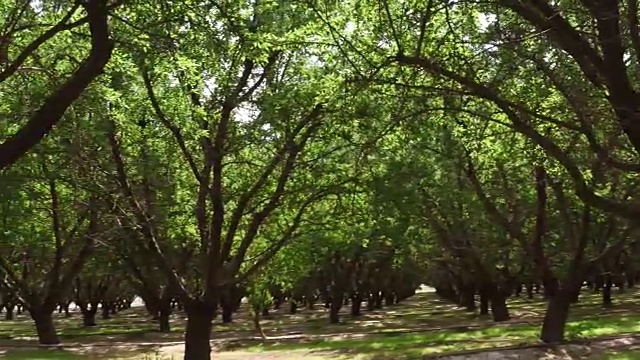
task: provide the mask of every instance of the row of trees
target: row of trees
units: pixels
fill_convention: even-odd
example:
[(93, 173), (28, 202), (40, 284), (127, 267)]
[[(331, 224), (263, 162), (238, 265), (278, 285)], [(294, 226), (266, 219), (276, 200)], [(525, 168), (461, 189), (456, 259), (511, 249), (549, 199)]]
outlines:
[[(437, 286), (454, 273), (459, 278), (467, 300), (477, 293), (491, 304), (495, 321), (510, 317), (504, 300), (520, 284), (541, 283), (550, 301), (540, 337), (546, 342), (562, 341), (568, 312), (585, 278), (624, 273), (634, 278), (637, 160), (640, 141), (636, 83), (640, 54), (636, 1), (510, 1), (345, 2), (225, 1), (216, 3), (144, 1), (134, 3), (100, 0), (40, 2), (5, 0), (1, 88), (5, 122), (0, 128), (1, 263), (2, 291), (25, 305), (35, 322), (41, 343), (58, 342), (51, 314), (87, 276), (112, 276), (106, 263), (120, 264), (148, 305), (161, 313), (169, 298), (178, 298), (187, 315), (185, 360), (210, 359), (211, 320), (232, 289), (242, 285), (257, 294), (272, 286), (292, 290), (303, 278), (323, 273), (334, 297), (373, 298), (381, 281), (374, 273), (389, 267), (409, 276), (407, 294), (419, 279)], [(352, 285), (334, 282), (350, 278)]]

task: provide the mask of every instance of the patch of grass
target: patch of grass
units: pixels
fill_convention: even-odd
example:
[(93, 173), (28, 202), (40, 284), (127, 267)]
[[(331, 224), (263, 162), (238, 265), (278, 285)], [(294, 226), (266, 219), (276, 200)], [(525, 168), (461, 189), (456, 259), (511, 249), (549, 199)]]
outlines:
[(607, 354), (603, 356), (596, 360), (636, 360), (640, 359), (640, 350), (629, 350), (627, 351), (623, 351), (612, 353)]
[(32, 360), (43, 360), (47, 359), (66, 360), (85, 360), (89, 357), (62, 350), (44, 349), (42, 350), (17, 350), (8, 352), (1, 356), (0, 358), (8, 360), (23, 360), (27, 359)]
[[(515, 298), (509, 300), (509, 307), (514, 321), (497, 325), (488, 317), (482, 317), (439, 299), (433, 294), (419, 294), (399, 304), (372, 311), (363, 311), (363, 316), (355, 318), (348, 316), (349, 306), (342, 307), (341, 325), (329, 325), (327, 311), (319, 306), (314, 310), (303, 310), (294, 316), (283, 310), (275, 311), (261, 323), (268, 336), (299, 334), (310, 336), (311, 342), (298, 339), (282, 340), (278, 343), (250, 340), (237, 342), (229, 341), (230, 346), (255, 351), (278, 351), (285, 352), (299, 351), (326, 352), (351, 358), (355, 356), (393, 358), (414, 358), (451, 351), (469, 350), (537, 343), (546, 304), (540, 295), (534, 300)], [(167, 334), (157, 333), (157, 323), (151, 320), (143, 308), (133, 308), (122, 312), (107, 320), (98, 319), (98, 327), (82, 328), (80, 314), (76, 312), (70, 319), (54, 314), (58, 332), (63, 342), (90, 344), (94, 342), (155, 342), (182, 340), (186, 316), (179, 312), (172, 316), (172, 332)], [(614, 307), (601, 308), (601, 295), (585, 290), (578, 304), (572, 306), (571, 317), (566, 329), (566, 337), (570, 340), (617, 334), (640, 332), (640, 295), (636, 290), (614, 295)], [(34, 343), (35, 328), (29, 317), (22, 314), (13, 321), (0, 321), (0, 344)], [(222, 326), (217, 318), (212, 338), (223, 342), (232, 338), (252, 338), (256, 335), (247, 312), (242, 310), (234, 316), (234, 323)], [(91, 359), (120, 359), (157, 360), (157, 356), (134, 352), (126, 356), (111, 349), (108, 354), (91, 354)], [(89, 359), (86, 354), (70, 353), (71, 359)], [(65, 359), (70, 358), (57, 354), (48, 358)], [(639, 353), (631, 353), (632, 358), (640, 360)], [(28, 359), (35, 358), (29, 355), (13, 358)]]
[(489, 348), (532, 342), (536, 340), (538, 332), (538, 327), (522, 325), (506, 327), (496, 327), (466, 331), (441, 331), (421, 333), (381, 335), (359, 339), (339, 340), (332, 338), (317, 341), (298, 343), (262, 344), (247, 349), (256, 352), (267, 350), (288, 350), (305, 349), (325, 351), (333, 351), (353, 353), (365, 353), (388, 357), (416, 357), (448, 351)]
[[(307, 349), (312, 350), (375, 354), (377, 356), (411, 358), (451, 351), (456, 351), (493, 348), (497, 347), (532, 344), (537, 343), (540, 329), (540, 325), (516, 324), (510, 324), (470, 330), (446, 330), (420, 333), (400, 334), (378, 334), (365, 338), (344, 340), (331, 338), (307, 342), (298, 342), (264, 343), (248, 348), (249, 351), (279, 350), (296, 350)], [(567, 325), (566, 335), (568, 339), (590, 338), (600, 336), (640, 332), (640, 315), (630, 315), (624, 316), (611, 315), (595, 317), (588, 319), (573, 319)], [(640, 359), (639, 356), (633, 359)]]
[(170, 356), (165, 356), (156, 352), (140, 352), (95, 354), (84, 354), (73, 351), (53, 349), (22, 349), (20, 350), (13, 350), (0, 355), (0, 359), (13, 360), (46, 360), (50, 359), (61, 360), (88, 360), (92, 359), (109, 360), (177, 360), (177, 358)]

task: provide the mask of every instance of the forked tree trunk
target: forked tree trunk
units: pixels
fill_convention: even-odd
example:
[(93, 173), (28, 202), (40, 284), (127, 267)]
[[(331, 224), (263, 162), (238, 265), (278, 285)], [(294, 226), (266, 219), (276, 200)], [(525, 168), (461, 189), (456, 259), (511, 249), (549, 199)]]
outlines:
[(193, 300), (184, 306), (187, 314), (187, 322), (185, 334), (185, 351), (184, 360), (211, 360), (211, 351), (210, 340), (212, 327), (212, 323), (215, 313), (215, 306), (204, 302), (200, 300)]
[(53, 320), (52, 313), (54, 311), (47, 311), (47, 309), (31, 308), (30, 314), (36, 325), (36, 330), (38, 338), (40, 344), (53, 345), (61, 343), (57, 334)]

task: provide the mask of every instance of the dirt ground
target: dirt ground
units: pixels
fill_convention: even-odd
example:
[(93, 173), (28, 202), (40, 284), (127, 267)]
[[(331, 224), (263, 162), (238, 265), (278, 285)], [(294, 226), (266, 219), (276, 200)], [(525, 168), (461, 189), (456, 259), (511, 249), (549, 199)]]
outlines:
[[(600, 359), (607, 353), (640, 349), (640, 336), (638, 337), (622, 337), (596, 341), (586, 344), (571, 344), (547, 348), (536, 347), (493, 351), (471, 352), (463, 354), (440, 356), (425, 357), (425, 359), (456, 360), (560, 360), (587, 359)], [(343, 354), (321, 351), (287, 350), (289, 351), (265, 351), (260, 353), (244, 351), (229, 351), (215, 352), (214, 358), (222, 360), (261, 360), (265, 359), (278, 360), (295, 360), (302, 359), (317, 360), (340, 359), (365, 359), (365, 356), (347, 356)], [(167, 358), (178, 360), (183, 356), (183, 345), (174, 345), (160, 348), (158, 353)]]
[[(427, 292), (409, 299), (401, 305), (367, 313), (357, 320), (348, 319), (346, 324), (328, 325), (326, 319), (326, 310), (319, 306), (313, 311), (305, 310), (295, 315), (290, 315), (286, 308), (273, 312), (269, 318), (263, 319), (263, 327), (270, 339), (278, 342), (295, 343), (317, 339), (331, 340), (360, 339), (382, 330), (427, 332), (445, 329), (457, 329), (464, 323), (465, 330), (499, 326), (486, 319), (480, 319), (451, 304), (440, 301)], [(93, 335), (81, 333), (66, 341), (65, 351), (83, 354), (91, 359), (112, 359), (179, 360), (183, 357), (182, 333), (184, 326), (184, 314), (176, 313), (172, 318), (172, 325), (176, 329), (169, 334), (149, 332), (139, 335), (113, 332)], [(258, 344), (250, 338), (257, 337), (245, 310), (235, 315), (234, 324), (214, 326), (214, 359), (233, 360), (267, 359), (280, 360), (309, 359), (313, 360), (328, 359), (388, 359), (376, 354), (359, 355), (340, 351), (303, 349), (287, 350), (264, 349), (259, 352), (246, 348)], [(544, 359), (601, 359), (605, 353), (640, 349), (640, 336), (620, 336), (616, 338), (596, 340), (582, 344), (565, 345), (550, 349), (532, 347), (516, 349), (453, 353), (425, 358), (453, 360)], [(143, 308), (136, 306), (103, 323), (97, 330), (103, 330), (155, 326), (149, 319)], [(543, 303), (515, 299), (513, 319), (501, 325), (533, 324), (540, 319), (544, 309)], [(617, 299), (617, 306), (606, 313), (623, 316), (626, 312), (636, 312), (640, 309), (637, 304), (638, 296), (633, 294)], [(586, 300), (575, 306), (574, 313), (586, 316), (599, 316), (598, 309)], [(35, 339), (28, 339), (21, 335), (0, 342), (0, 359), (5, 344), (32, 344)], [(79, 318), (75, 314), (72, 319), (58, 318), (59, 325), (75, 332), (74, 323)], [(10, 326), (30, 327), (30, 321), (24, 314)]]

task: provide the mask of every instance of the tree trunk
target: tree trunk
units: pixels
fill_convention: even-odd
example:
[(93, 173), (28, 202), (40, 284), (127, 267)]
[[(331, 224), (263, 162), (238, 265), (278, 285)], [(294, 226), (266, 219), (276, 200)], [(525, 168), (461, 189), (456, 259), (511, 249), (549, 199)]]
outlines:
[(110, 305), (112, 304), (105, 302), (103, 302), (102, 307), (102, 319), (109, 319), (111, 318)]
[(5, 306), (6, 311), (5, 316), (5, 320), (6, 320), (10, 321), (14, 319), (14, 313), (15, 305), (11, 304)]
[(40, 344), (53, 345), (61, 343), (56, 332), (55, 326), (53, 321), (52, 312), (54, 311), (47, 311), (46, 309), (42, 309), (32, 308), (30, 312), (31, 316), (35, 323), (39, 342)]
[(187, 322), (185, 336), (185, 351), (184, 360), (211, 360), (211, 352), (210, 339), (212, 327), (212, 321), (214, 317), (215, 307), (200, 300), (196, 300), (184, 305), (187, 315)]
[(480, 294), (480, 315), (488, 315), (489, 313), (489, 300), (488, 296), (484, 290)]
[(335, 288), (332, 292), (332, 300), (330, 306), (330, 324), (337, 324), (340, 322), (339, 313), (343, 303), (344, 296), (343, 292)]
[(367, 310), (370, 311), (374, 311), (375, 309), (375, 298), (374, 298), (372, 293), (368, 295), (367, 302)]
[(233, 309), (232, 307), (229, 303), (225, 302), (221, 304), (222, 312), (222, 320), (223, 324), (228, 324), (232, 323), (233, 319)]
[(292, 299), (290, 301), (290, 311), (289, 311), (291, 315), (295, 315), (297, 312), (298, 305), (296, 300)]
[(384, 293), (384, 302), (387, 307), (391, 306), (395, 304), (395, 293), (391, 291)]
[(604, 307), (608, 307), (612, 305), (611, 293), (612, 287), (612, 280), (610, 275), (606, 275), (605, 280), (603, 285), (602, 300), (602, 304)]
[(375, 309), (382, 309), (383, 305), (383, 298), (380, 292), (379, 291), (375, 291), (373, 295), (375, 307)]
[(162, 306), (160, 310), (158, 319), (159, 325), (159, 331), (163, 333), (167, 333), (171, 331), (170, 324), (170, 315), (172, 311), (170, 310), (172, 310), (170, 305), (166, 306)]
[(308, 310), (314, 310), (314, 307), (315, 303), (314, 299), (310, 298), (308, 298), (306, 304), (307, 311)]
[(600, 290), (604, 285), (603, 275), (596, 275), (594, 281), (594, 287), (593, 289), (595, 293), (599, 293)]
[(261, 313), (262, 311), (262, 317), (267, 317), (271, 314), (269, 314), (269, 310), (268, 307), (263, 307)]
[(361, 294), (357, 293), (352, 296), (351, 311), (351, 316), (356, 317), (361, 316), (361, 307), (363, 299)]
[(546, 299), (548, 299), (554, 296), (558, 293), (559, 289), (559, 284), (558, 280), (554, 277), (547, 279), (543, 282), (544, 290), (544, 295)]
[(493, 321), (497, 322), (506, 321), (510, 319), (510, 315), (506, 303), (506, 297), (498, 290), (494, 290), (490, 300), (491, 304), (491, 309)]
[(475, 293), (475, 289), (472, 288), (474, 287), (468, 287), (466, 288), (465, 288), (461, 295), (463, 304), (462, 304), (465, 308), (466, 311), (473, 312), (476, 310)]
[(92, 327), (97, 325), (96, 321), (96, 317), (97, 307), (92, 307), (91, 309), (81, 308), (81, 310), (83, 318), (83, 326), (86, 327)]
[(516, 297), (520, 297), (522, 293), (523, 289), (523, 285), (522, 282), (519, 282), (517, 286), (516, 284), (515, 291), (515, 295)]
[(258, 332), (262, 339), (266, 339), (266, 335), (263, 330), (260, 323), (260, 310), (258, 307), (254, 307), (250, 310), (252, 310), (252, 318), (255, 330)]
[(629, 288), (633, 288), (635, 285), (635, 279), (633, 274), (627, 273), (626, 275), (627, 287)]
[(149, 295), (147, 296), (143, 296), (142, 298), (144, 306), (149, 315), (152, 316), (152, 320), (157, 320), (159, 316), (160, 301), (157, 297)]
[(555, 296), (551, 298), (548, 304), (542, 327), (540, 339), (546, 343), (552, 343), (564, 341), (564, 332), (569, 313), (571, 296), (566, 290), (560, 290)]
[(528, 299), (533, 299), (534, 289), (533, 283), (529, 282), (528, 282), (525, 287), (526, 288), (527, 296)]
[(274, 300), (274, 304), (273, 309), (275, 310), (279, 310), (284, 300), (283, 301), (282, 297), (275, 297)]

